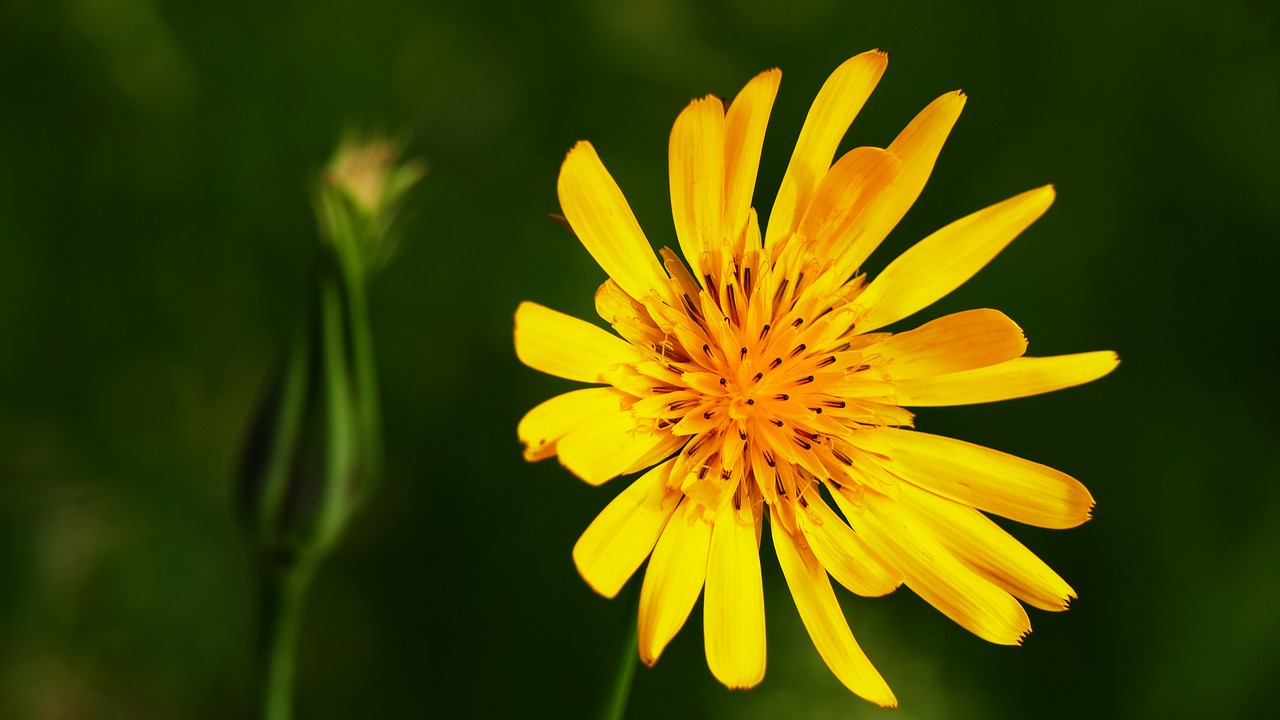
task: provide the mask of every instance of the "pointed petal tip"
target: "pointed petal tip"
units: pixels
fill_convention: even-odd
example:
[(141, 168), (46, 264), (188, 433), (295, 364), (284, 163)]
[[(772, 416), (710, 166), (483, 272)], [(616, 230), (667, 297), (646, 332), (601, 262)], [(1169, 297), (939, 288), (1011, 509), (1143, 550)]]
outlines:
[(622, 585), (615, 588), (602, 587), (599, 583), (594, 581), (587, 569), (587, 559), (584, 555), (583, 540), (579, 538), (572, 551), (572, 556), (575, 567), (581, 577), (591, 590), (607, 599), (613, 599), (621, 589)]

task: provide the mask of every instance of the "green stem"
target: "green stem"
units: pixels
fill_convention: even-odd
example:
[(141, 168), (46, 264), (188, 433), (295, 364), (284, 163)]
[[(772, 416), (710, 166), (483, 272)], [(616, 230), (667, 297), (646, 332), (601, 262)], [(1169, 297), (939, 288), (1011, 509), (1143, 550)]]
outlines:
[(632, 603), (623, 646), (613, 684), (604, 704), (601, 715), (602, 720), (624, 720), (630, 692), (638, 661), (638, 638), (637, 634), (638, 610), (637, 603)]
[(259, 645), (260, 691), (259, 720), (292, 720), (294, 678), (299, 633), (305, 600), (314, 572), (313, 564), (306, 561), (283, 561), (264, 559), (261, 570), (260, 639)]

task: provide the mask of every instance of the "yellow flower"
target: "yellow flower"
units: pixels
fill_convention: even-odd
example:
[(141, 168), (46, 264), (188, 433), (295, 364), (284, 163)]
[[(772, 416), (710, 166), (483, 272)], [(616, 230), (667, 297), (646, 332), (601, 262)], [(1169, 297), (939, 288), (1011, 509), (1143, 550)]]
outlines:
[(765, 128), (781, 77), (776, 68), (754, 77), (728, 107), (713, 95), (693, 102), (678, 116), (670, 138), (670, 187), (676, 234), (688, 268), (667, 248), (658, 261), (622, 194), (589, 143), (580, 141), (567, 155), (558, 180), (559, 201), (573, 231), (609, 277), (595, 295), (596, 309), (620, 336), (534, 303), (523, 303), (516, 313), (515, 342), (518, 357), (531, 368), (598, 387), (574, 390), (534, 407), (517, 428), (529, 461), (557, 455), (563, 465), (591, 485), (649, 468), (598, 515), (574, 547), (574, 563), (593, 590), (612, 598), (648, 557), (639, 608), (639, 653), (651, 665), (683, 624), (702, 592), (706, 659), (713, 674), (728, 687), (754, 687), (765, 673), (766, 642), (759, 550), (763, 519), (801, 618), (823, 660), (846, 687), (875, 704), (894, 707), (897, 698), (855, 642), (828, 576), (861, 596), (884, 596), (903, 583), (954, 621), (993, 643), (1018, 644), (1031, 628), (1021, 601), (1044, 610), (1064, 610), (1075, 592), (1056, 573), (982, 513), (1048, 528), (1070, 528), (1087, 520), (1094, 500), (1082, 484), (1059, 471), (990, 449), (912, 430), (912, 407), (981, 403), (1048, 392), (1097, 379), (1117, 366), (1112, 351), (1030, 359), (1021, 328), (997, 310), (981, 309), (946, 315), (909, 331), (890, 333), (881, 329), (923, 309), (970, 278), (1051, 205), (1055, 192), (1048, 186), (1025, 192), (947, 225), (907, 250), (871, 281), (857, 271), (918, 196), (966, 99), (960, 91), (944, 95), (925, 108), (887, 148), (856, 147), (831, 165), (838, 143), (885, 70), (888, 54), (873, 50), (848, 60), (824, 83), (807, 116), (763, 234), (751, 202)]

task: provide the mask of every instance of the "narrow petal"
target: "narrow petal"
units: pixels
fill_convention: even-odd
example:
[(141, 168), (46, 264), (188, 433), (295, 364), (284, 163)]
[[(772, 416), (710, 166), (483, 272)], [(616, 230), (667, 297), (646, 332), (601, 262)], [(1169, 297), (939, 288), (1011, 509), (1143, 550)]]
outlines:
[(781, 79), (781, 71), (775, 68), (759, 74), (748, 83), (732, 102), (726, 115), (724, 130), (724, 167), (725, 197), (724, 231), (727, 237), (736, 243), (746, 229), (758, 172), (759, 161), (767, 124)]
[[(849, 507), (845, 512), (855, 530), (864, 537), (895, 566), (902, 568), (908, 586), (923, 599), (958, 624), (982, 638), (997, 644), (1016, 645), (1030, 632), (1030, 622), (1023, 607), (1010, 595), (978, 575), (955, 558), (911, 513), (907, 506), (874, 493), (865, 493), (860, 508)], [(837, 503), (842, 502), (843, 495), (836, 494)]]
[(929, 177), (944, 143), (958, 118), (966, 102), (966, 96), (959, 90), (939, 97), (918, 114), (889, 146), (888, 151), (901, 159), (901, 167), (893, 184), (878, 195), (869, 215), (859, 248), (862, 261), (876, 248), (903, 217), (919, 196)]
[(677, 436), (667, 432), (660, 441), (622, 470), (619, 474), (624, 475), (631, 474), (651, 467), (665, 460), (687, 443), (688, 437)]
[(896, 381), (941, 375), (999, 364), (1021, 356), (1026, 350), (1027, 342), (1022, 330), (1002, 312), (990, 309), (977, 309), (944, 316), (913, 330), (892, 335), (880, 343), (869, 346), (866, 353), (879, 353), (887, 363), (885, 369), (891, 379)]
[(954, 439), (907, 430), (883, 429), (884, 436), (891, 443), (893, 460), (885, 466), (899, 477), (941, 496), (1015, 521), (1046, 528), (1067, 528), (1077, 526), (1089, 519), (1094, 500), (1086, 488), (1075, 479), (1049, 467), (994, 450)]
[(903, 581), (903, 573), (889, 565), (820, 498), (815, 498), (807, 505), (814, 513), (813, 519), (807, 512), (797, 512), (797, 519), (811, 550), (830, 575), (852, 592), (863, 596), (872, 597), (885, 595), (897, 589)]
[(812, 197), (831, 164), (838, 145), (855, 117), (877, 84), (887, 65), (887, 53), (875, 50), (854, 57), (842, 64), (823, 85), (809, 111), (770, 214), (766, 232), (766, 246), (784, 240), (794, 232)]
[(640, 477), (608, 504), (581, 536), (573, 548), (574, 562), (585, 581), (597, 592), (606, 597), (613, 598), (631, 577), (650, 553), (679, 502), (680, 496), (678, 489), (668, 487), (667, 480), (673, 461), (668, 461)]
[(645, 359), (633, 346), (602, 329), (585, 321), (532, 302), (522, 302), (516, 311), (514, 336), (516, 352), (521, 362), (534, 369), (566, 379), (597, 383), (607, 382), (603, 376), (615, 365), (640, 362)]
[(517, 433), (520, 440), (525, 445), (524, 456), (527, 461), (537, 461), (556, 454), (557, 441), (568, 433), (607, 413), (620, 411), (623, 399), (627, 396), (612, 388), (602, 387), (580, 389), (556, 396), (536, 406), (527, 413), (518, 424)]
[(859, 147), (847, 153), (836, 162), (822, 179), (797, 228), (798, 233), (816, 245), (818, 256), (835, 260), (840, 268), (836, 281), (842, 282), (857, 269), (870, 253), (871, 248), (863, 248), (864, 229), (868, 218), (867, 209), (875, 202), (877, 197), (897, 176), (901, 163), (897, 156), (885, 150), (871, 147)]
[(713, 527), (699, 515), (696, 503), (685, 498), (665, 527), (649, 562), (641, 592), (638, 625), (638, 647), (641, 660), (650, 665), (655, 663), (668, 643), (684, 624), (703, 587)]
[(943, 406), (973, 404), (1020, 398), (1067, 388), (1093, 381), (1110, 373), (1120, 363), (1117, 355), (1110, 351), (1091, 352), (1059, 356), (1015, 359), (998, 365), (940, 376), (915, 378), (898, 384), (897, 403), (903, 406)]
[(708, 560), (704, 602), (704, 628), (705, 650), (709, 668), (717, 679), (730, 688), (751, 688), (764, 678), (766, 663), (765, 623), (762, 580), (754, 518), (750, 510), (732, 511), (717, 514), (712, 533)]
[(770, 529), (779, 562), (803, 623), (823, 660), (840, 681), (850, 690), (861, 697), (882, 707), (896, 707), (897, 700), (887, 684), (857, 644), (831, 586), (827, 573), (812, 552), (801, 545), (780, 525), (774, 524)]
[(915, 313), (957, 288), (984, 266), (1012, 240), (1046, 211), (1053, 201), (1055, 193), (1050, 185), (1021, 194), (955, 221), (922, 240), (894, 260), (866, 289), (857, 301), (867, 310), (857, 327), (859, 332), (872, 331)]
[(1064, 611), (1075, 594), (1072, 588), (1042, 560), (984, 515), (972, 508), (919, 489), (908, 483), (904, 485), (902, 496), (917, 512), (917, 516), (954, 556), (990, 582), (1031, 605), (1047, 611)]
[(558, 182), (558, 193), (562, 209), (574, 232), (598, 264), (632, 297), (641, 300), (653, 289), (664, 292), (667, 279), (651, 247), (620, 190), (589, 142), (580, 141), (568, 154), (562, 166)]
[(561, 464), (590, 485), (599, 485), (633, 468), (638, 460), (669, 439), (670, 433), (646, 429), (628, 409), (598, 416), (591, 422), (570, 432), (560, 439), (557, 445), (557, 453)]
[(694, 100), (678, 117), (671, 132), (669, 148), (670, 190), (673, 218), (680, 247), (696, 278), (701, 279), (704, 272), (701, 259), (704, 252), (719, 245), (724, 211), (724, 174), (725, 120), (723, 103), (716, 96)]

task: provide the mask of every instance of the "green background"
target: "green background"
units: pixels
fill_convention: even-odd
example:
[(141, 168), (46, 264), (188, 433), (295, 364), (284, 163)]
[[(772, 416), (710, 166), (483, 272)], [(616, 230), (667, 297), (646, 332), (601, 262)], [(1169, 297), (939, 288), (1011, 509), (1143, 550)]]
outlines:
[(514, 425), (532, 405), (573, 385), (520, 366), (511, 347), (512, 312), (526, 298), (589, 318), (602, 273), (571, 236), (550, 221), (560, 160), (577, 139), (591, 138), (656, 245), (675, 245), (666, 192), (666, 141), (672, 120), (689, 99), (709, 92), (729, 96), (768, 66), (785, 71), (764, 151), (756, 204), (765, 216), (810, 100), (828, 73), (847, 57), (876, 46), (894, 51), (887, 74), (843, 145), (883, 145), (934, 96), (962, 87), (971, 99), (919, 203), (871, 261), (873, 271), (928, 232), (973, 210), (1048, 181), (1060, 191), (1055, 207), (976, 278), (917, 319), (971, 307), (1000, 307), (1025, 328), (1035, 355), (1115, 348), (1124, 361), (1111, 377), (1077, 390), (994, 405), (922, 410), (917, 426), (1042, 461), (1083, 479), (1099, 501), (1094, 520), (1074, 531), (1014, 530), (1079, 591), (1069, 613), (1030, 612), (1036, 630), (1022, 648), (993, 647), (960, 629), (906, 590), (873, 600), (839, 594), (857, 638), (902, 700), (895, 715), (850, 696), (825, 669), (804, 632), (767, 544), (764, 553), (770, 670), (757, 690), (730, 693), (711, 678), (702, 655), (700, 608), (654, 669), (638, 670), (631, 718), (810, 718), (1252, 717), (1280, 703), (1280, 475), (1273, 450), (1278, 379), (1272, 360), (1280, 228), (1280, 26), (1275, 3), (848, 3), (835, 0), (686, 4), (661, 0), (548, 4), (393, 1), (184, 3), (147, 0), (5, 0), (0, 22), (0, 718), (248, 718), (254, 613), (250, 550), (230, 511), (231, 474), (257, 392), (303, 302), (315, 233), (307, 183), (347, 126), (401, 131), (431, 171), (414, 193), (403, 254), (376, 279), (371, 298), (385, 406), (389, 475), (318, 578), (302, 631), (298, 718), (583, 717), (592, 713), (611, 674), (630, 604), (596, 597), (577, 576), (569, 555), (574, 539), (622, 484), (589, 489), (554, 462), (524, 463)]

